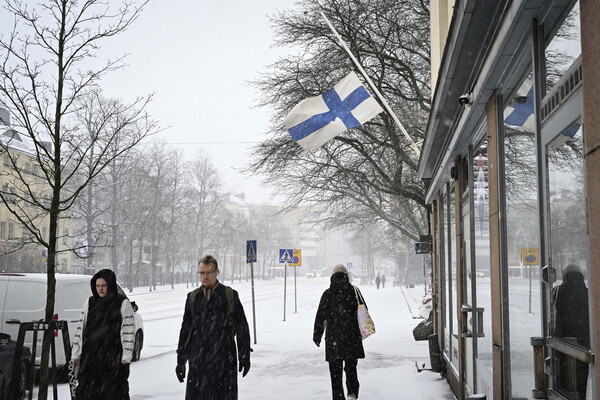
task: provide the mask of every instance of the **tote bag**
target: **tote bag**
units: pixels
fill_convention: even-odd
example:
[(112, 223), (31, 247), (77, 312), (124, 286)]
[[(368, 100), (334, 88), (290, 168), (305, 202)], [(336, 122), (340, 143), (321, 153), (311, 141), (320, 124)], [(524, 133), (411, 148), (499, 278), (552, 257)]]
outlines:
[(354, 286), (356, 296), (358, 305), (357, 314), (358, 322), (361, 334), (363, 340), (375, 333), (375, 326), (366, 306), (364, 299), (361, 294), (358, 290), (356, 286)]

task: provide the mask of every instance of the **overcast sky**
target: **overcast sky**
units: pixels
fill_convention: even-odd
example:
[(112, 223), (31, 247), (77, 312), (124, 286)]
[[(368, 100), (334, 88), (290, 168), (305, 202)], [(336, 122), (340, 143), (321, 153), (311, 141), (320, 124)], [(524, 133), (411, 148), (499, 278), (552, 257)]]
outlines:
[[(273, 35), (267, 15), (293, 7), (293, 0), (151, 0), (140, 17), (126, 32), (104, 42), (98, 60), (129, 52), (126, 70), (109, 73), (102, 86), (106, 96), (130, 100), (139, 95), (156, 94), (148, 110), (165, 130), (158, 137), (191, 155), (201, 150), (208, 155), (224, 177), (226, 189), (236, 193), (245, 192), (248, 203), (269, 202), (269, 197), (260, 186), (260, 179), (246, 177), (237, 172), (249, 159), (249, 151), (252, 145), (265, 138), (269, 117), (268, 110), (253, 108), (259, 93), (246, 83), (254, 78), (280, 55), (285, 55), (285, 50), (272, 48)], [(1, 9), (2, 33), (6, 33), (7, 12)]]
[(228, 190), (246, 193), (246, 201), (253, 203), (269, 202), (269, 197), (260, 186), (260, 179), (242, 176), (237, 170), (247, 163), (251, 146), (265, 137), (269, 117), (268, 110), (253, 108), (259, 95), (247, 82), (256, 77), (265, 66), (276, 60), (283, 50), (272, 48), (273, 35), (267, 15), (292, 7), (293, 0), (257, 0), (251, 1), (229, 0), (151, 0), (141, 16), (130, 29), (111, 43), (110, 52), (129, 52), (127, 70), (112, 73), (103, 86), (107, 93), (115, 96), (155, 92), (155, 99), (149, 110), (163, 127), (169, 127), (159, 137), (190, 154), (201, 151), (208, 155), (224, 177)]

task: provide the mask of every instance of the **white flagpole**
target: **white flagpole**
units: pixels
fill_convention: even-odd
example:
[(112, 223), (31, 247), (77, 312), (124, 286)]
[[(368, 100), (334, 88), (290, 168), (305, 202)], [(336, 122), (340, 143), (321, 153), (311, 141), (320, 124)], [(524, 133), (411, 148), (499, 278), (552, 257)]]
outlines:
[(331, 30), (338, 40), (340, 44), (348, 54), (371, 88), (382, 103), (387, 112), (392, 118), (411, 145), (417, 156), (420, 157), (420, 149), (410, 136), (388, 104), (361, 65), (352, 53), (329, 20), (325, 15), (320, 8), (318, 10), (321, 15)]

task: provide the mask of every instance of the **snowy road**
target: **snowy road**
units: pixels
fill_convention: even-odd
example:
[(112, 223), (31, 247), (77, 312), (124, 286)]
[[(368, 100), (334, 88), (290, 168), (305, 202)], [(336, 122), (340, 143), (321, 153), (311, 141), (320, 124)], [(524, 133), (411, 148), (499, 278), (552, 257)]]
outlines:
[[(328, 278), (307, 279), (303, 277), (297, 279), (297, 312), (294, 313), (294, 281), (288, 277), (286, 318), (283, 322), (283, 280), (255, 281), (257, 324), (257, 344), (253, 344), (252, 367), (247, 377), (238, 379), (240, 400), (298, 399), (325, 400), (331, 398), (327, 363), (324, 359), (324, 349), (316, 347), (312, 342), (313, 321), (321, 294), (329, 286)], [(417, 373), (414, 365), (415, 361), (429, 365), (427, 343), (413, 341), (412, 329), (421, 320), (413, 319), (411, 313), (416, 314), (417, 303), (423, 294), (423, 288), (403, 289), (389, 286), (382, 290), (368, 286), (361, 287), (378, 332), (364, 342), (366, 358), (359, 361), (358, 369), (361, 386), (360, 399), (385, 400), (425, 400), (454, 399), (445, 380), (438, 374), (427, 372)], [(157, 286), (157, 291), (149, 293), (147, 288), (139, 288), (128, 296), (137, 303), (145, 325), (145, 341), (141, 360), (132, 365), (129, 379), (131, 400), (160, 399), (184, 399), (185, 385), (178, 382), (175, 375), (176, 356), (175, 351), (187, 292), (192, 289), (181, 285), (174, 288)], [(252, 333), (252, 308), (250, 283), (225, 282), (238, 290), (247, 315)], [(59, 399), (68, 399), (68, 387), (61, 384)]]

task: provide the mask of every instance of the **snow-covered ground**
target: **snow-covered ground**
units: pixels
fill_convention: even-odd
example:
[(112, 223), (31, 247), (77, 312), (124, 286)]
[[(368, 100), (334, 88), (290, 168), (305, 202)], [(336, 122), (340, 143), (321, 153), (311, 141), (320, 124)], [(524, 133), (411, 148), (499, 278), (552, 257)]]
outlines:
[[(324, 359), (324, 347), (317, 348), (312, 341), (312, 331), (315, 313), (322, 293), (329, 285), (329, 278), (309, 279), (302, 277), (297, 279), (297, 307), (295, 302), (293, 277), (287, 279), (287, 304), (284, 322), (283, 292), (283, 280), (256, 281), (256, 342), (253, 346), (251, 370), (245, 378), (238, 377), (240, 400), (298, 399), (325, 400), (331, 398), (328, 367)], [(422, 286), (402, 288), (389, 285), (379, 291), (373, 286), (360, 286), (376, 326), (377, 333), (364, 341), (366, 358), (359, 361), (360, 399), (385, 400), (445, 400), (455, 399), (446, 382), (439, 374), (426, 371), (417, 374), (414, 362), (429, 364), (427, 341), (415, 342), (411, 330), (422, 320), (413, 318), (418, 316), (417, 308), (424, 291)], [(162, 399), (185, 399), (185, 385), (178, 382), (175, 375), (176, 348), (186, 295), (191, 288), (181, 285), (172, 290), (170, 286), (160, 287), (150, 293), (148, 288), (138, 288), (128, 296), (138, 304), (145, 326), (145, 341), (141, 360), (132, 365), (129, 379), (131, 400)], [(239, 292), (249, 323), (253, 341), (252, 297), (250, 282), (226, 282)], [(68, 385), (59, 385), (59, 399), (68, 399)]]

